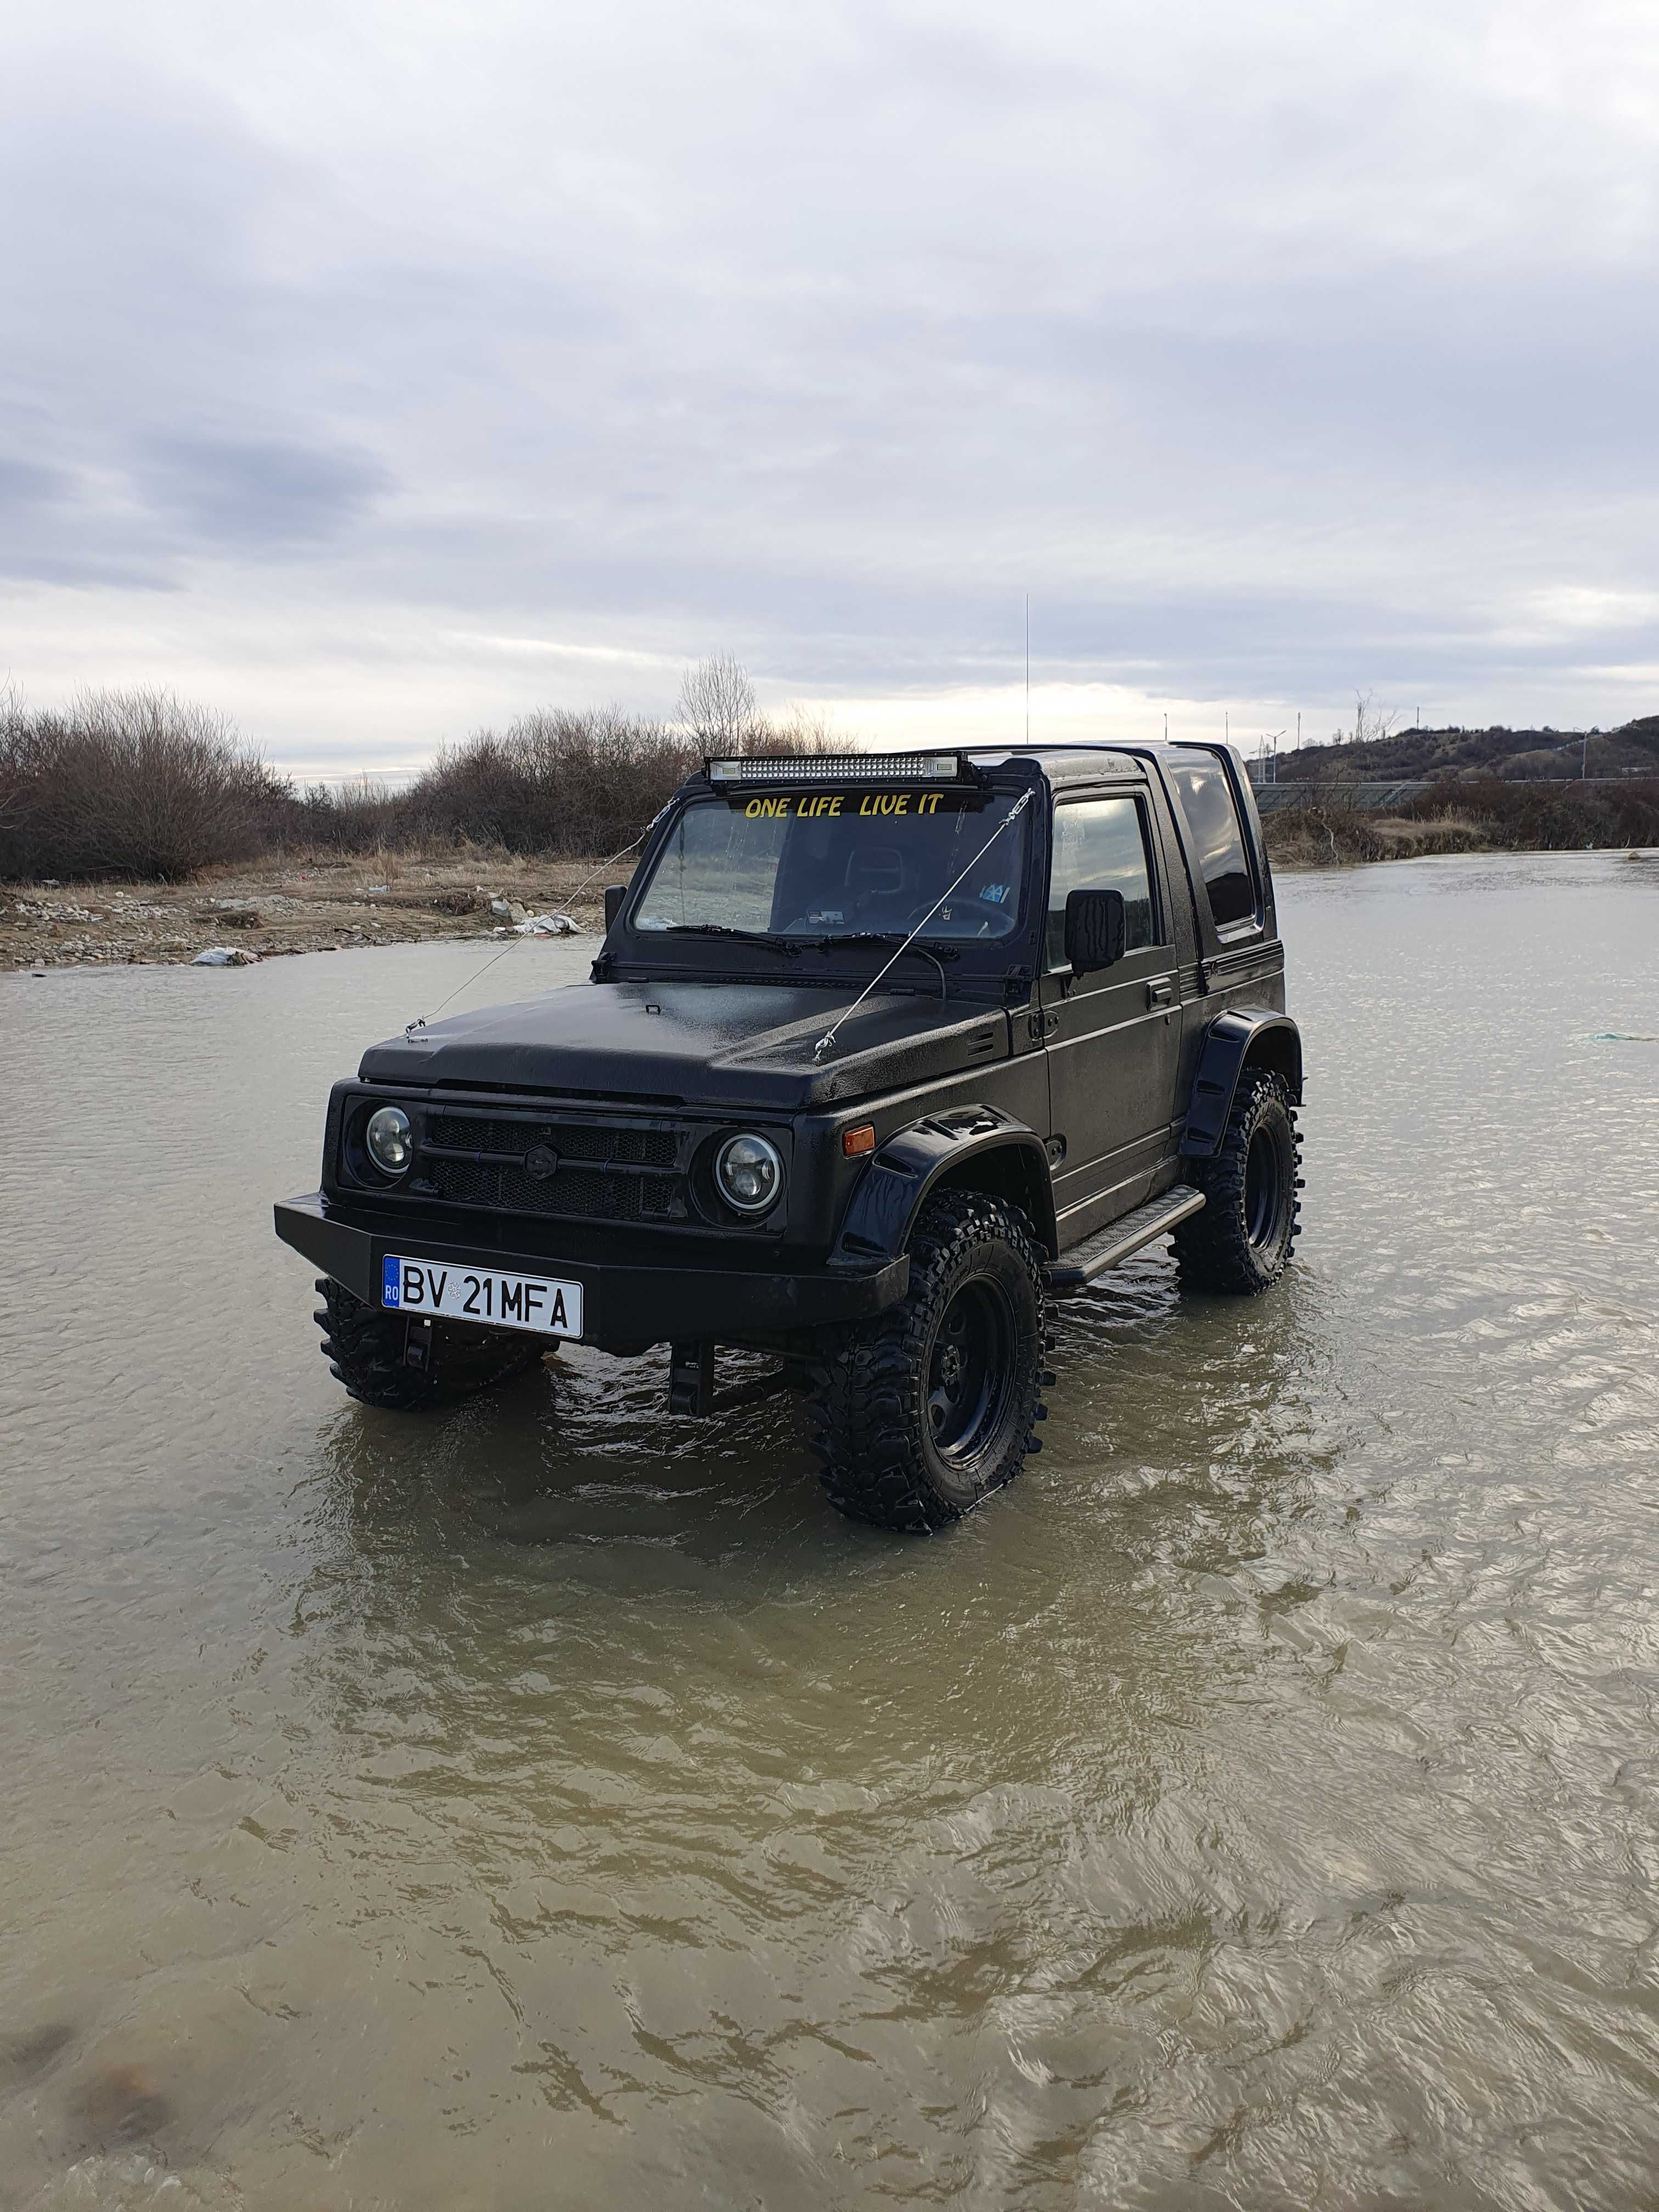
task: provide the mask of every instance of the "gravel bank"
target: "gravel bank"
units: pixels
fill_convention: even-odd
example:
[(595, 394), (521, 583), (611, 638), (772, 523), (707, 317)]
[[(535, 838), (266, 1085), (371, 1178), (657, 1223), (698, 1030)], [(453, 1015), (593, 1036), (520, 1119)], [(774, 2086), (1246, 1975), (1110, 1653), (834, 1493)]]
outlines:
[(64, 966), (188, 963), (210, 947), (229, 946), (259, 960), (295, 953), (441, 939), (486, 939), (506, 933), (526, 914), (562, 910), (596, 939), (603, 928), (603, 892), (607, 882), (626, 882), (631, 862), (605, 870), (579, 890), (598, 861), (521, 860), (474, 851), (453, 859), (296, 857), (210, 872), (187, 885), (133, 882), (0, 884), (0, 969), (26, 970)]

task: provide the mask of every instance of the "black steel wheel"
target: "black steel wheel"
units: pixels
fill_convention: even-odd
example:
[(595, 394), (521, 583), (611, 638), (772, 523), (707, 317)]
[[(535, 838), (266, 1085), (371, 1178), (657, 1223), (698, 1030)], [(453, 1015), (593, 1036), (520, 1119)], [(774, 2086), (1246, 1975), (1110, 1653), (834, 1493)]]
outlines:
[(816, 1445), (830, 1501), (849, 1517), (896, 1530), (925, 1532), (956, 1520), (1018, 1474), (1029, 1451), (1040, 1448), (1030, 1430), (1047, 1413), (1040, 1404), (1045, 1319), (1043, 1259), (1026, 1217), (1006, 1200), (952, 1189), (925, 1204), (910, 1244), (911, 1275), (905, 1298), (873, 1320), (825, 1336), (811, 1370)]
[(1017, 1328), (1005, 1286), (988, 1276), (963, 1282), (951, 1297), (936, 1329), (929, 1356), (927, 1407), (932, 1447), (942, 1462), (958, 1468), (972, 1464), (1002, 1419), (1012, 1386)]
[(324, 1334), (321, 1348), (333, 1374), (352, 1398), (380, 1410), (424, 1411), (455, 1402), (528, 1369), (550, 1348), (544, 1340), (518, 1332), (482, 1328), (438, 1321), (423, 1323), (414, 1317), (368, 1306), (331, 1278), (315, 1282), (324, 1302), (313, 1316)]
[(1300, 1144), (1294, 1109), (1284, 1079), (1263, 1070), (1248, 1070), (1241, 1076), (1220, 1148), (1213, 1159), (1192, 1163), (1189, 1179), (1206, 1194), (1206, 1207), (1175, 1229), (1175, 1249), (1183, 1285), (1200, 1290), (1255, 1296), (1280, 1279), (1291, 1259), (1299, 1228)]

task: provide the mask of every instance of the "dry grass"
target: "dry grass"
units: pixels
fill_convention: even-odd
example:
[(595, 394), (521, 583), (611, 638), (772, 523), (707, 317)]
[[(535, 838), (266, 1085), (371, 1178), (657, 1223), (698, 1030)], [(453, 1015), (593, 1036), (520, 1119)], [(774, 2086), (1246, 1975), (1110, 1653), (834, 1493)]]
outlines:
[(1452, 812), (1425, 822), (1398, 816), (1377, 816), (1340, 806), (1279, 811), (1264, 817), (1264, 831), (1270, 859), (1276, 868), (1289, 870), (1347, 865), (1489, 849), (1492, 842), (1486, 826), (1471, 817)]
[(1263, 817), (1267, 848), (1275, 866), (1288, 868), (1335, 866), (1481, 850), (1542, 851), (1646, 848), (1659, 842), (1659, 780), (1635, 779), (1617, 785), (1461, 782), (1448, 787), (1447, 797), (1426, 796), (1411, 812), (1382, 817), (1316, 797), (1306, 806), (1277, 810)]

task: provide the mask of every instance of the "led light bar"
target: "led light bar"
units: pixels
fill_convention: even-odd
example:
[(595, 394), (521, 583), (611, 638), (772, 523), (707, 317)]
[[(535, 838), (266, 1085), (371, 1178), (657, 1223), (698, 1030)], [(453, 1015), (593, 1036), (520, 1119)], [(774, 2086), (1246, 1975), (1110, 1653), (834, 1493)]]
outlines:
[(959, 752), (881, 754), (858, 753), (799, 755), (706, 760), (706, 770), (711, 782), (775, 785), (875, 782), (974, 782), (978, 781)]

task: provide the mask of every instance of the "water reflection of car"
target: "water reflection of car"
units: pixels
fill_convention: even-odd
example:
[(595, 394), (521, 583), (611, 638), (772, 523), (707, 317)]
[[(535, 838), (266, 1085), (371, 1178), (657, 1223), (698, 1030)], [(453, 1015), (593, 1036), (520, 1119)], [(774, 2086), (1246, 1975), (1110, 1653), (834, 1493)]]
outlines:
[[(346, 1389), (371, 1406), (404, 1411), (445, 1403), (521, 1370), (563, 1338), (624, 1357), (669, 1345), (671, 1409), (697, 1416), (792, 1388), (806, 1396), (826, 1491), (842, 1512), (893, 1528), (940, 1527), (1013, 1476), (1037, 1443), (1050, 1300), (1080, 1292), (1127, 1255), (1171, 1231), (1183, 1283), (1206, 1291), (1260, 1292), (1284, 1272), (1297, 1234), (1301, 1041), (1287, 1014), (1272, 882), (1247, 779), (1225, 746), (1057, 746), (712, 761), (686, 783), (652, 832), (631, 884), (607, 898), (606, 936), (587, 983), (421, 1026), (373, 1048), (330, 1098), (320, 1190), (276, 1206), (277, 1232), (321, 1267), (323, 1346)], [(716, 1393), (718, 1346), (774, 1355), (771, 1371)]]

